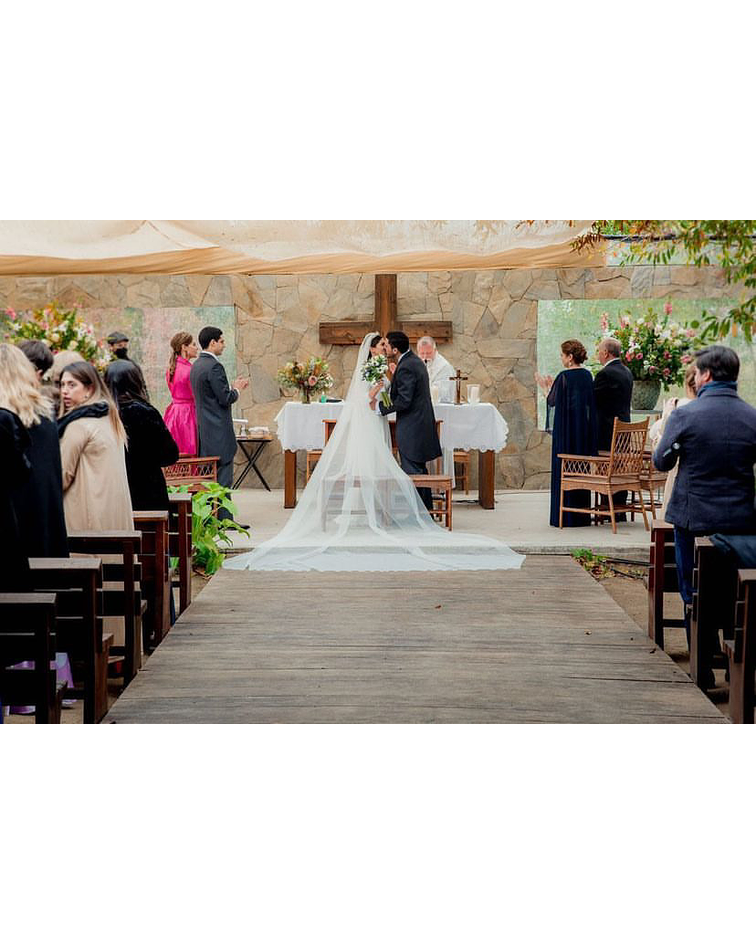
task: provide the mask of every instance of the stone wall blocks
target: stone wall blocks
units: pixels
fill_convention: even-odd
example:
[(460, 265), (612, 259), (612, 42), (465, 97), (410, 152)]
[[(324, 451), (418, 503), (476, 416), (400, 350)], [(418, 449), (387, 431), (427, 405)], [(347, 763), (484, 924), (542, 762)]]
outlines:
[(609, 281), (593, 281), (585, 285), (585, 299), (600, 299), (605, 298), (609, 299), (630, 298), (630, 279), (626, 276), (613, 279)]
[(233, 294), (231, 286), (231, 278), (227, 275), (212, 276), (212, 280), (205, 294), (202, 304), (208, 306), (220, 306), (233, 304)]

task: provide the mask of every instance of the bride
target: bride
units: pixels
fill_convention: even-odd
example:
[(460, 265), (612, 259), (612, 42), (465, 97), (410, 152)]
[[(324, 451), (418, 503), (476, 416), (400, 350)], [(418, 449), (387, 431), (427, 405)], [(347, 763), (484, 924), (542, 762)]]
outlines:
[(364, 337), (339, 420), (295, 509), (283, 530), (251, 552), (225, 559), (224, 567), (232, 569), (303, 571), (394, 571), (485, 570), (519, 568), (525, 558), (493, 538), (448, 531), (433, 521), (409, 476), (401, 470), (390, 449), (386, 419), (370, 407), (370, 385), (360, 374), (371, 353), (374, 331)]

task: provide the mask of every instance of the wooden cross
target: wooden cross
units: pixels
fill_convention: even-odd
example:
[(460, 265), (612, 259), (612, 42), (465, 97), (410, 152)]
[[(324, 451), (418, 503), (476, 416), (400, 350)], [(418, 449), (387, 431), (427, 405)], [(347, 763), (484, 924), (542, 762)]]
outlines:
[(359, 345), (366, 334), (372, 330), (384, 336), (391, 330), (403, 330), (413, 344), (426, 335), (433, 337), (437, 344), (452, 341), (452, 322), (443, 320), (405, 321), (400, 323), (397, 319), (397, 274), (375, 274), (375, 315), (373, 321), (324, 321), (319, 323), (319, 341), (325, 345)]
[(461, 370), (457, 369), (455, 376), (448, 378), (451, 380), (456, 381), (456, 395), (455, 402), (457, 405), (461, 404), (461, 381), (470, 379), (468, 378), (470, 377), (462, 375)]

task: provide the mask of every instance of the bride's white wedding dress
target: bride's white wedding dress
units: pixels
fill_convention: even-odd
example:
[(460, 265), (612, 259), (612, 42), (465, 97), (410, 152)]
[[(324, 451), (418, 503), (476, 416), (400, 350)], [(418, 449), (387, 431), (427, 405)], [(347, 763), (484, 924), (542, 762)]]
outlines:
[(304, 571), (399, 571), (486, 570), (519, 568), (525, 558), (498, 540), (481, 536), (449, 531), (432, 520), (410, 478), (401, 470), (387, 443), (387, 421), (368, 407), (368, 384), (359, 376), (368, 356), (372, 331), (363, 341), (340, 418), (289, 521), (278, 534), (251, 552), (225, 559), (224, 568), (237, 569)]

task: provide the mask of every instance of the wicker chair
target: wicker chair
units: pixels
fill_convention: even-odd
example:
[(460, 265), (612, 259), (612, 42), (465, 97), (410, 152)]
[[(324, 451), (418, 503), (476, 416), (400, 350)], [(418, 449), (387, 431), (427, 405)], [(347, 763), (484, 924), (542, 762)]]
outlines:
[[(649, 419), (636, 423), (627, 423), (615, 418), (611, 447), (608, 455), (598, 456), (584, 456), (568, 454), (557, 454), (561, 460), (560, 518), (560, 528), (563, 527), (563, 512), (568, 511), (583, 513), (590, 512), (597, 517), (608, 517), (611, 521), (613, 534), (617, 532), (615, 514), (619, 512), (633, 511), (634, 505), (615, 506), (612, 494), (622, 491), (637, 491), (646, 531), (649, 527), (643, 495), (642, 476), (644, 451)], [(597, 504), (589, 509), (568, 507), (564, 503), (564, 493), (577, 490), (587, 490), (607, 497), (608, 509)]]

